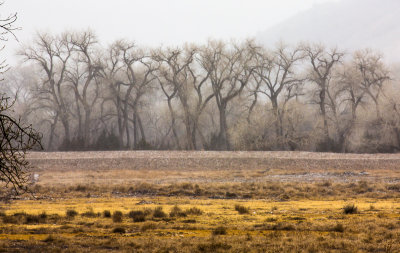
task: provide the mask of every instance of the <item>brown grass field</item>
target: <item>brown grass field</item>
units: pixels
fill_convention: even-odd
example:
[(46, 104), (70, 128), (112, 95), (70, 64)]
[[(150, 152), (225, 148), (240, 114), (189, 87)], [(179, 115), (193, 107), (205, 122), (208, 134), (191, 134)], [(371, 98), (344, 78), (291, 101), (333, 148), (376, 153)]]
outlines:
[(382, 154), (372, 155), (289, 152), (185, 152), (140, 151), (134, 152), (80, 152), (58, 153), (32, 153), (27, 156), (34, 168), (32, 172), (39, 175), (39, 179), (31, 185), (32, 192), (0, 206), (0, 252), (255, 252), (400, 252), (400, 154)]

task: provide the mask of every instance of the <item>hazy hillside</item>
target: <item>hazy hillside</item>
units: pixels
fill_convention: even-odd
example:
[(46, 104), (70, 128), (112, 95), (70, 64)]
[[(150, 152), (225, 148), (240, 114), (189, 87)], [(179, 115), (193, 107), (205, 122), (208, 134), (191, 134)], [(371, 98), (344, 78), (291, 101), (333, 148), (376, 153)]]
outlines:
[(387, 59), (391, 61), (400, 61), (400, 1), (396, 0), (341, 0), (336, 2), (316, 5), (312, 8), (296, 15), (282, 23), (258, 34), (258, 39), (263, 42), (269, 45), (273, 44), (282, 39), (284, 42), (295, 43), (301, 41), (307, 41), (322, 42), (332, 46), (338, 46), (347, 50), (367, 47), (377, 49), (384, 53)]

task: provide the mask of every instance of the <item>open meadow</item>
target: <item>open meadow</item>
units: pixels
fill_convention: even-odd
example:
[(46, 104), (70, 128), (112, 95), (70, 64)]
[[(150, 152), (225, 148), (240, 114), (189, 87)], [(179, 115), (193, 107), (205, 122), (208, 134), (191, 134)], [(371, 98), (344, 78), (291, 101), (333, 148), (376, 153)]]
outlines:
[(36, 180), (32, 179), (32, 192), (10, 202), (1, 204), (0, 221), (0, 252), (106, 252), (110, 251), (133, 252), (400, 252), (400, 155), (394, 154), (365, 155), (294, 152), (182, 152), (142, 151), (138, 152), (99, 152), (31, 153), (27, 157), (35, 168)]

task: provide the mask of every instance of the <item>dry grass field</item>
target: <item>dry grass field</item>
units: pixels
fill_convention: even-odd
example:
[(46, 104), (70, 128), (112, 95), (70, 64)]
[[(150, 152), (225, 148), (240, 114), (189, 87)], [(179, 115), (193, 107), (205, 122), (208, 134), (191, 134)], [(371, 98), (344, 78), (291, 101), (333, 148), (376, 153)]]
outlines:
[(369, 155), (292, 152), (166, 152), (145, 151), (137, 152), (32, 153), (27, 157), (35, 167), (33, 172), (39, 175), (38, 182), (32, 182), (32, 192), (10, 202), (1, 204), (0, 221), (0, 252), (107, 252), (111, 251), (130, 252), (400, 252), (400, 155)]

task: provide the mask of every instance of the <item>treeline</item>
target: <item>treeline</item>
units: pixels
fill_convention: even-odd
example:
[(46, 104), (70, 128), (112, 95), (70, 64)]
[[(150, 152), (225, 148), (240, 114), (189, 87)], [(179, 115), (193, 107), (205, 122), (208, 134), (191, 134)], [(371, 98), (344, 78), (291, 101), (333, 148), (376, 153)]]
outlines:
[(108, 150), (131, 149), (205, 150), (291, 150), (353, 152), (397, 152), (400, 148), (400, 128), (399, 95), (389, 67), (385, 65), (380, 55), (370, 50), (361, 50), (349, 55), (339, 49), (329, 49), (322, 45), (304, 43), (294, 47), (280, 44), (274, 48), (267, 48), (251, 40), (236, 42), (210, 41), (204, 44), (189, 44), (179, 47), (148, 49), (125, 40), (120, 40), (107, 47), (101, 45), (92, 31), (58, 33), (58, 35), (37, 34), (33, 41), (18, 52), (24, 63), (8, 72), (2, 86), (3, 92), (16, 98), (15, 107), (22, 119), (33, 124), (43, 135), (43, 144), (47, 150)]

